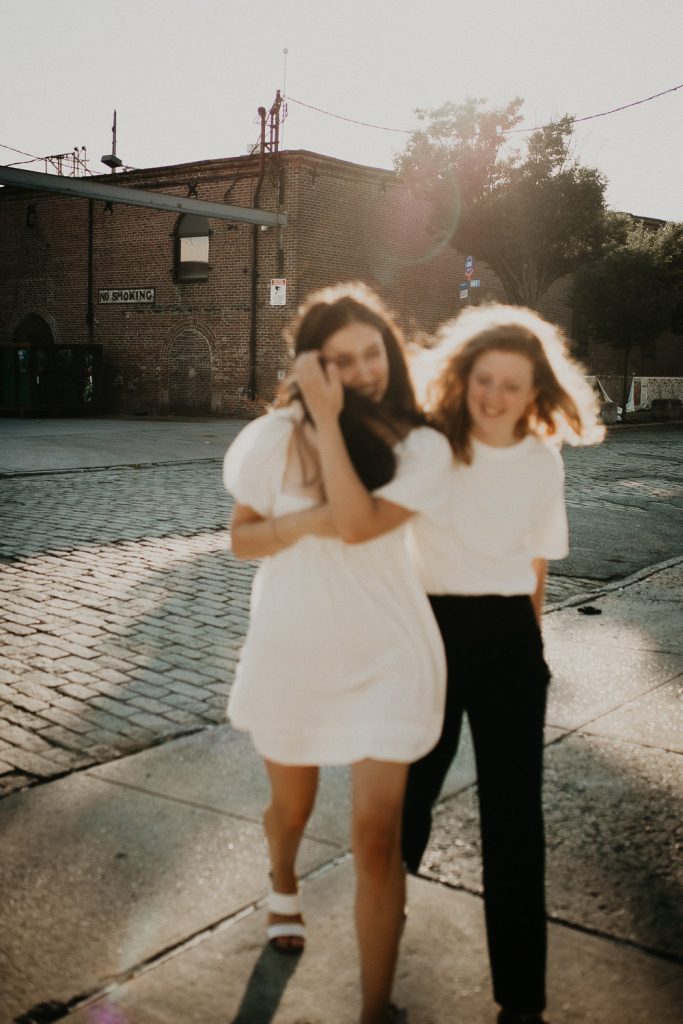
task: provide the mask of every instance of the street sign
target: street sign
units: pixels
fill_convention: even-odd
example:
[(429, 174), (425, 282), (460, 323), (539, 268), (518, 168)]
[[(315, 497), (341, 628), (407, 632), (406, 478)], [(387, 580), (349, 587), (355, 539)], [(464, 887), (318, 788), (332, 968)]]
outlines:
[(473, 271), (474, 261), (472, 255), (467, 255), (465, 261), (465, 277), (469, 279), (472, 277)]
[(470, 281), (470, 285), (473, 289), (474, 288), (480, 287), (481, 283), (480, 279), (474, 279)]
[(461, 287), (460, 292), (460, 299), (467, 299), (468, 295), (468, 289), (466, 288), (462, 289)]
[(282, 306), (286, 305), (286, 279), (282, 278), (283, 279), (271, 279), (270, 294), (270, 306)]

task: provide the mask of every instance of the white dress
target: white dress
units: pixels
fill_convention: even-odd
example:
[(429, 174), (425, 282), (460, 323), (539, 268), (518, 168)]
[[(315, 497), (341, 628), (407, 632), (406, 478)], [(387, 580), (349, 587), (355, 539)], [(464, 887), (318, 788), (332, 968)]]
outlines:
[[(261, 562), (252, 587), (249, 627), (228, 704), (229, 721), (238, 729), (249, 731), (258, 753), (274, 762), (293, 765), (350, 764), (366, 758), (410, 763), (430, 751), (441, 733), (445, 694), (445, 661), (440, 634), (410, 559), (405, 541), (406, 527), (401, 527), (370, 541), (350, 546), (335, 538), (307, 537)], [(228, 450), (224, 464), (224, 483), (238, 503), (249, 506), (266, 518), (312, 507), (314, 500), (285, 493), (281, 488), (294, 421), (301, 416), (298, 404), (262, 416), (245, 427)], [(373, 493), (420, 514), (438, 515), (444, 503), (445, 482), (452, 462), (449, 444), (442, 435), (427, 427), (417, 427), (396, 446), (397, 469), (393, 480)]]

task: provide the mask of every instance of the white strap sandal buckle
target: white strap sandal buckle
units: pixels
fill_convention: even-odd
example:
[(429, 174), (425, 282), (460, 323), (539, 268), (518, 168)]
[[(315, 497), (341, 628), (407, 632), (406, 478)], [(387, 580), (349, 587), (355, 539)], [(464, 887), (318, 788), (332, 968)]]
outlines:
[(271, 925), (266, 928), (267, 939), (270, 940), (282, 937), (292, 937), (305, 939), (305, 927), (300, 923), (291, 922)]
[[(294, 938), (303, 940), (300, 946), (284, 947), (274, 944), (276, 949), (280, 952), (294, 954), (302, 953), (306, 934), (304, 925), (300, 922), (281, 922), (269, 925), (266, 930), (267, 939), (270, 943), (280, 938)], [(301, 915), (302, 911), (302, 901), (299, 893), (285, 894), (276, 892), (271, 888), (268, 894), (266, 905), (267, 909), (270, 913), (285, 916)]]
[(279, 893), (271, 889), (268, 894), (267, 901), (267, 908), (269, 912), (281, 915), (296, 915), (302, 913), (301, 897), (299, 893), (289, 894)]

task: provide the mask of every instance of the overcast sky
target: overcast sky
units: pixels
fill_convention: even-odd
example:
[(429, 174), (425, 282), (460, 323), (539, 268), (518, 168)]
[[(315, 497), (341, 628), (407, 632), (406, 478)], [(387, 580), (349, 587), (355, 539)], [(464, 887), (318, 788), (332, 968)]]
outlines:
[[(524, 97), (524, 125), (542, 124), (565, 113), (580, 117), (609, 110), (683, 84), (683, 1), (671, 0), (411, 0), (167, 0), (0, 0), (0, 144), (40, 157), (86, 145), (91, 169), (101, 171), (100, 156), (111, 151), (112, 111), (118, 110), (118, 155), (132, 167), (148, 167), (241, 154), (258, 138), (257, 107), (270, 106), (279, 87), (290, 97), (283, 136), (285, 149), (306, 149), (365, 164), (388, 168), (408, 136), (347, 123), (297, 105), (293, 99), (357, 120), (399, 130), (416, 127), (415, 109), (476, 96), (500, 106), (516, 96)], [(609, 180), (608, 203), (613, 209), (683, 221), (683, 88), (650, 102), (576, 127), (576, 154), (583, 163), (601, 168)], [(0, 164), (29, 159), (7, 148), (0, 148)], [(27, 169), (44, 170), (42, 164), (24, 164)], [(285, 81), (283, 49), (288, 51)]]

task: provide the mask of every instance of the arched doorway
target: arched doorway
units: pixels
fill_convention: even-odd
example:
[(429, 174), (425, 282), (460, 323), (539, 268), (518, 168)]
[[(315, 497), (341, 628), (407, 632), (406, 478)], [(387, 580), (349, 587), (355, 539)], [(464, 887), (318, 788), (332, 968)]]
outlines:
[(15, 414), (79, 414), (96, 412), (100, 408), (102, 389), (102, 345), (55, 343), (53, 331), (46, 319), (37, 313), (27, 313), (14, 329), (10, 344), (0, 346), (0, 412)]
[(211, 350), (208, 340), (197, 331), (189, 329), (178, 336), (173, 342), (168, 352), (168, 410), (171, 415), (209, 416), (211, 412)]
[(11, 343), (0, 350), (0, 410), (5, 411), (27, 411), (39, 404), (47, 360), (45, 349), (51, 350), (54, 345), (54, 337), (51, 328), (45, 319), (37, 313), (31, 312), (23, 317), (14, 330)]
[(54, 343), (54, 337), (50, 326), (43, 317), (35, 313), (28, 313), (20, 322), (15, 330), (13, 340), (14, 344), (20, 347), (29, 347), (48, 346)]

